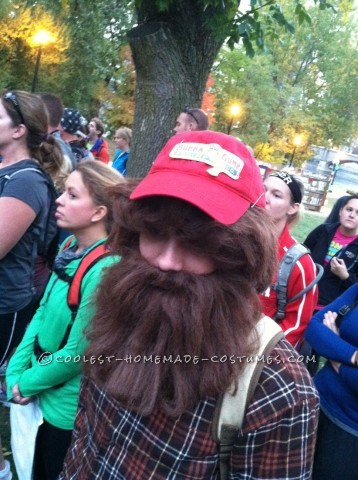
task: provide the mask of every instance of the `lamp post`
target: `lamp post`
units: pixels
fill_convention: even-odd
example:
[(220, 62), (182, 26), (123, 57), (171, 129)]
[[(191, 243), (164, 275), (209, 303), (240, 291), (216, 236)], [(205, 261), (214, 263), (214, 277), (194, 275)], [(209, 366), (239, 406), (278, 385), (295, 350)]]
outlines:
[(42, 51), (42, 48), (46, 45), (53, 42), (55, 40), (52, 36), (48, 31), (44, 30), (38, 30), (35, 34), (32, 39), (34, 45), (38, 47), (38, 50), (36, 60), (35, 68), (32, 83), (31, 93), (35, 92), (38, 75), (39, 70)]
[(228, 126), (227, 134), (229, 135), (231, 131), (233, 124), (234, 118), (237, 117), (240, 111), (240, 106), (236, 104), (233, 104), (230, 108), (230, 113), (231, 117), (230, 118), (230, 122)]
[(291, 157), (289, 164), (289, 168), (290, 167), (293, 165), (293, 161), (296, 150), (296, 148), (302, 144), (302, 136), (300, 135), (295, 135), (294, 139), (293, 140), (293, 144), (294, 146)]

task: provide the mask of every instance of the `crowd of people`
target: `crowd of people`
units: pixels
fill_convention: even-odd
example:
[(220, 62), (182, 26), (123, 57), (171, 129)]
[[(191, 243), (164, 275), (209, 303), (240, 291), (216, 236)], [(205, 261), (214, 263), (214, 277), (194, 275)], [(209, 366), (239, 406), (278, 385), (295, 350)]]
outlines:
[[(117, 128), (114, 138), (116, 149), (111, 162), (103, 121), (94, 116), (88, 123), (76, 108), (64, 108), (58, 95), (10, 91), (0, 95), (0, 270), (0, 365), (6, 373), (6, 398), (12, 408), (27, 408), (37, 401), (43, 420), (39, 426), (29, 469), (35, 480), (140, 479), (223, 479), (352, 480), (356, 479), (358, 434), (358, 195), (346, 196), (334, 209), (334, 218), (314, 229), (304, 242), (305, 247), (297, 258), (291, 253), (298, 246), (290, 231), (299, 220), (304, 188), (298, 177), (284, 171), (273, 172), (263, 180), (250, 148), (232, 136), (210, 131), (207, 116), (201, 109), (185, 107), (176, 120), (172, 135), (143, 180), (126, 176), (133, 134), (129, 127)], [(304, 340), (327, 361), (313, 378), (300, 353)], [(3, 457), (0, 437), (0, 479), (11, 480), (10, 463)], [(282, 283), (282, 263), (293, 263), (288, 277)], [(324, 269), (318, 281), (317, 264)], [(248, 364), (255, 365), (250, 376)], [(49, 250), (56, 244), (56, 255)]]

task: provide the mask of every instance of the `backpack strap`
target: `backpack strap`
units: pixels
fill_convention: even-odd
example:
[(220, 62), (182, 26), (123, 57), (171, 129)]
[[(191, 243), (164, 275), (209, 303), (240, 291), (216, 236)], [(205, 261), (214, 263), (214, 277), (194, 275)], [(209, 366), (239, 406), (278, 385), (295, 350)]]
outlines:
[(12, 174), (8, 175), (5, 175), (4, 177), (7, 181), (14, 177), (16, 175), (23, 172), (30, 171), (34, 171), (41, 174), (43, 173), (42, 169), (39, 167), (26, 167), (26, 168), (15, 170)]
[(28, 159), (24, 159), (30, 162), (33, 166), (34, 167), (30, 167), (20, 168), (16, 170), (10, 174), (3, 174), (3, 172), (0, 173), (0, 178), (1, 180), (5, 180), (4, 185), (15, 175), (21, 172), (26, 171), (32, 171), (41, 172), (42, 170), (35, 160)]
[(83, 258), (80, 263), (73, 277), (68, 293), (67, 300), (68, 304), (72, 311), (76, 310), (76, 314), (81, 300), (81, 287), (82, 281), (84, 277), (91, 268), (100, 260), (106, 256), (110, 255), (110, 250), (105, 244), (105, 240), (103, 240), (103, 243), (101, 243), (88, 252)]
[(356, 301), (349, 305), (345, 305), (341, 307), (338, 311), (337, 318), (336, 316), (335, 323), (338, 329), (339, 328), (340, 328), (343, 318), (346, 315), (352, 310), (358, 306), (358, 298)]
[(306, 293), (312, 289), (319, 281), (322, 277), (324, 272), (324, 267), (317, 263), (315, 263), (316, 269), (316, 277), (303, 289), (294, 296), (287, 300), (286, 304), (293, 302), (299, 298), (300, 298)]
[(278, 341), (284, 337), (282, 330), (276, 322), (267, 316), (263, 316), (259, 321), (257, 325), (257, 331), (259, 339), (259, 346), (253, 362), (247, 362), (246, 367), (238, 381), (238, 386), (235, 392), (234, 385), (218, 400), (214, 415), (212, 428), (213, 438), (219, 443), (220, 471), (220, 480), (226, 480), (228, 477), (230, 455), (239, 431), (242, 427), (246, 410), (249, 403), (256, 389), (262, 370), (265, 365), (265, 357), (269, 355)]
[(300, 298), (314, 287), (320, 280), (324, 272), (323, 266), (315, 263), (317, 273), (312, 282), (290, 299), (287, 299), (287, 292), (289, 279), (298, 260), (304, 255), (311, 252), (303, 245), (299, 243), (296, 243), (289, 248), (285, 253), (280, 262), (278, 270), (276, 282), (272, 287), (276, 292), (277, 298), (277, 311), (274, 317), (274, 320), (279, 321), (285, 319), (286, 305)]
[[(67, 298), (67, 302), (71, 312), (71, 320), (67, 327), (65, 334), (60, 344), (59, 349), (63, 348), (67, 342), (79, 308), (81, 300), (81, 291), (82, 281), (84, 277), (96, 263), (106, 256), (110, 255), (110, 251), (105, 244), (105, 239), (102, 242), (90, 250), (82, 259), (73, 276), (60, 277), (69, 283), (69, 288)], [(70, 236), (60, 251), (64, 251), (66, 245), (68, 244), (67, 249), (70, 245), (74, 236)]]

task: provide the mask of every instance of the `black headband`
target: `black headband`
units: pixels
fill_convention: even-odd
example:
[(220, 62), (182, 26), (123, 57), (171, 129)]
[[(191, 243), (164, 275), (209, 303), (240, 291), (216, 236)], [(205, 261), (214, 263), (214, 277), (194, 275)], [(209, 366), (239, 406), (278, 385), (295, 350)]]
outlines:
[(277, 177), (284, 181), (290, 190), (292, 194), (295, 203), (299, 203), (299, 205), (302, 201), (302, 194), (299, 185), (293, 176), (284, 171), (278, 171), (270, 174), (269, 176)]

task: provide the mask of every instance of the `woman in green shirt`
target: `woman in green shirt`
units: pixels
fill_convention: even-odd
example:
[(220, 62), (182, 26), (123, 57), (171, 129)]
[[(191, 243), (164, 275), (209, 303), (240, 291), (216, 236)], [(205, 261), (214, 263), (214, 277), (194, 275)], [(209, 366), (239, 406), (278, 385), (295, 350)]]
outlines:
[(55, 261), (53, 273), (46, 288), (42, 301), (23, 338), (8, 366), (6, 379), (8, 399), (16, 403), (25, 405), (37, 395), (44, 422), (39, 429), (36, 441), (34, 465), (34, 478), (44, 480), (56, 479), (61, 470), (64, 457), (70, 442), (77, 406), (82, 364), (85, 360), (83, 354), (87, 344), (84, 331), (93, 315), (96, 289), (101, 280), (104, 269), (119, 260), (118, 256), (108, 254), (100, 258), (83, 276), (81, 284), (81, 299), (75, 316), (73, 316), (67, 298), (71, 280), (83, 258), (99, 244), (105, 243), (112, 219), (112, 211), (110, 198), (107, 192), (108, 188), (124, 181), (120, 174), (104, 164), (94, 161), (88, 161), (80, 164), (69, 176), (66, 182), (64, 193), (58, 198), (56, 216), (58, 226), (73, 233), (72, 239), (66, 241)]

